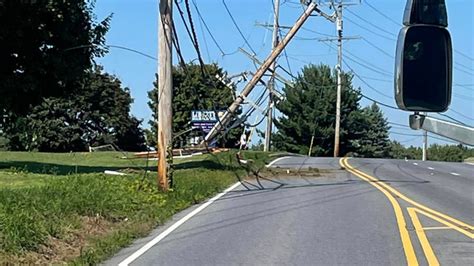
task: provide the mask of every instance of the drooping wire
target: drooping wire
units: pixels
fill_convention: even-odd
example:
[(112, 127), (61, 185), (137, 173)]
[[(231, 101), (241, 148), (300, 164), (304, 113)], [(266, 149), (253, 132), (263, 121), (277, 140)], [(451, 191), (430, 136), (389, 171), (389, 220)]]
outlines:
[(237, 23), (227, 5), (225, 1), (226, 0), (222, 0), (222, 2), (227, 12), (233, 23), (235, 27), (238, 31), (240, 35), (244, 41), (245, 43), (248, 47), (253, 53), (255, 55), (257, 54), (250, 44), (247, 39), (244, 35)]
[(197, 13), (200, 20), (203, 24), (205, 28), (211, 37), (211, 38), (216, 46), (219, 50), (220, 51), (222, 56), (223, 56), (227, 55), (219, 44), (214, 36), (211, 31), (209, 27), (205, 21), (199, 10), (199, 9), (195, 1), (195, 0), (192, 1), (194, 7), (195, 7)]

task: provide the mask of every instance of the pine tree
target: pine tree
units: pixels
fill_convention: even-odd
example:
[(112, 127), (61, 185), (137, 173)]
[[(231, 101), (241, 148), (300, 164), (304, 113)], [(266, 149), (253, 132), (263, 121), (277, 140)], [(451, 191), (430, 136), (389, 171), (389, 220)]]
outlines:
[(358, 155), (363, 157), (378, 158), (385, 158), (390, 156), (390, 149), (391, 147), (388, 132), (390, 128), (386, 119), (377, 104), (373, 103), (372, 105), (367, 107), (363, 108), (362, 113), (365, 120), (361, 125), (363, 128), (363, 133), (359, 139), (352, 141), (358, 145), (357, 151)]
[[(307, 155), (312, 136), (314, 135), (314, 142), (311, 155), (320, 156), (332, 156), (334, 144), (335, 107), (337, 78), (328, 65), (309, 65), (304, 67), (294, 82), (294, 86), (288, 86), (284, 88), (285, 99), (276, 106), (283, 116), (274, 122), (278, 130), (273, 139), (274, 145), (278, 149)], [(363, 115), (360, 109), (359, 101), (361, 97), (357, 89), (352, 86), (352, 76), (344, 73), (342, 78), (343, 84), (342, 88), (340, 146), (341, 155), (356, 151), (353, 141), (360, 138), (363, 134)]]

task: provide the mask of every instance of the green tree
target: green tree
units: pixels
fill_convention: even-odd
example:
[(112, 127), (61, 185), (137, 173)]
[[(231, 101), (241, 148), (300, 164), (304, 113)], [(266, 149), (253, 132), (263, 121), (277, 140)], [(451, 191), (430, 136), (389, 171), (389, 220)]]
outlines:
[(461, 162), (468, 158), (473, 156), (474, 152), (474, 149), (470, 149), (460, 144), (458, 145), (447, 145), (431, 144), (427, 151), (427, 156), (429, 160), (437, 161), (456, 162)]
[[(173, 103), (172, 107), (173, 111), (173, 132), (175, 136), (180, 135), (173, 140), (173, 147), (180, 147), (185, 145), (187, 139), (192, 136), (203, 136), (204, 132), (192, 132), (181, 134), (191, 128), (191, 110), (211, 110), (215, 111), (226, 110), (233, 101), (235, 96), (235, 87), (229, 88), (225, 84), (218, 80), (216, 76), (224, 77), (226, 74), (223, 69), (216, 64), (208, 64), (203, 66), (204, 70), (197, 64), (189, 63), (184, 66), (177, 66), (173, 67)], [(150, 121), (151, 131), (151, 135), (147, 135), (147, 140), (149, 144), (156, 145), (157, 133), (157, 100), (159, 97), (157, 81), (154, 81), (154, 87), (148, 94), (150, 100), (148, 104), (153, 114), (153, 121)], [(228, 131), (226, 134), (221, 134), (218, 140), (219, 146), (233, 147), (240, 137), (241, 128), (237, 127)]]
[(362, 133), (359, 139), (352, 140), (352, 145), (357, 147), (357, 154), (362, 157), (379, 158), (386, 158), (390, 156), (391, 145), (388, 132), (390, 128), (386, 119), (377, 104), (374, 103), (370, 106), (363, 108), (362, 112), (362, 116), (365, 121), (358, 126), (363, 128)]
[(24, 116), (30, 112), (35, 106), (40, 104), (46, 98), (60, 98), (81, 88), (80, 84), (87, 72), (92, 66), (94, 57), (103, 55), (106, 51), (101, 45), (106, 41), (104, 37), (109, 28), (110, 16), (98, 24), (92, 12), (94, 1), (81, 0), (73, 1), (32, 1), (2, 0), (0, 6), (0, 116), (10, 116), (7, 122), (16, 123), (12, 117)]
[(15, 150), (32, 150), (62, 152), (86, 150), (88, 146), (94, 146), (108, 144), (116, 144), (120, 149), (132, 151), (144, 150), (145, 139), (138, 119), (130, 115), (130, 106), (133, 101), (128, 88), (122, 88), (121, 82), (114, 76), (102, 72), (102, 68), (98, 67), (93, 71), (89, 71), (80, 91), (80, 94), (73, 94), (66, 98), (48, 98), (34, 108), (28, 116), (16, 119), (15, 127), (9, 131), (11, 148)]
[[(274, 145), (278, 149), (307, 155), (312, 135), (314, 140), (312, 155), (321, 156), (332, 156), (334, 143), (335, 108), (336, 92), (336, 77), (329, 66), (323, 65), (309, 65), (304, 67), (294, 82), (294, 86), (288, 86), (284, 88), (285, 99), (276, 106), (283, 115), (275, 123), (278, 131), (273, 138)], [(345, 73), (342, 78), (343, 86), (342, 85), (340, 148), (341, 155), (357, 151), (358, 145), (354, 141), (360, 139), (365, 132), (366, 120), (359, 104), (360, 94), (352, 85), (352, 75)]]

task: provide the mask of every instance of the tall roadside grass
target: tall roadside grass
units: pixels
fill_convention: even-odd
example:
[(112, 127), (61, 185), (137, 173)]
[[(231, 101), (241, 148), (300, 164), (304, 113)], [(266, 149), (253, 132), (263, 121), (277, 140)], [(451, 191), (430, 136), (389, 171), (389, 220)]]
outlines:
[[(57, 176), (51, 176), (40, 185), (0, 188), (0, 264), (11, 263), (26, 263), (53, 264), (67, 262), (82, 264), (97, 264), (131, 242), (135, 238), (144, 235), (158, 225), (163, 223), (173, 215), (193, 204), (199, 203), (227, 187), (236, 181), (236, 174), (241, 176), (246, 173), (239, 167), (235, 158), (235, 152), (204, 156), (199, 160), (177, 164), (174, 174), (175, 187), (172, 191), (165, 193), (159, 191), (156, 186), (156, 173), (150, 173), (146, 179), (142, 175), (110, 176), (98, 173), (76, 174)], [(267, 155), (249, 152), (247, 157), (260, 162), (268, 159)], [(29, 175), (32, 179), (39, 174), (23, 172), (22, 175)], [(41, 173), (41, 178), (46, 178)], [(2, 175), (8, 175), (7, 171)]]

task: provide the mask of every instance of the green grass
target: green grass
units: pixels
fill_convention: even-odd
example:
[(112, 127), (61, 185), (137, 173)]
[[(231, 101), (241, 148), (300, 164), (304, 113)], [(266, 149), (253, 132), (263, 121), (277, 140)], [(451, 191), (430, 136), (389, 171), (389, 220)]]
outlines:
[(470, 157), (468, 158), (467, 158), (463, 161), (465, 162), (474, 163), (474, 157)]
[[(163, 223), (174, 214), (217, 193), (236, 181), (236, 175), (244, 176), (247, 172), (238, 165), (234, 152), (230, 152), (213, 155), (204, 155), (176, 162), (174, 173), (175, 188), (167, 193), (160, 192), (156, 186), (156, 173), (151, 172), (145, 177), (140, 169), (146, 165), (145, 159), (125, 160), (120, 153), (65, 154), (33, 153), (16, 153), (0, 152), (0, 262), (53, 264), (65, 262), (80, 264), (97, 264), (131, 242), (135, 238), (144, 235), (158, 225)], [(268, 154), (253, 152), (245, 152), (244, 158), (253, 160), (254, 167), (262, 166), (271, 159)], [(127, 170), (130, 174), (126, 176), (110, 176), (102, 173), (104, 169)]]

